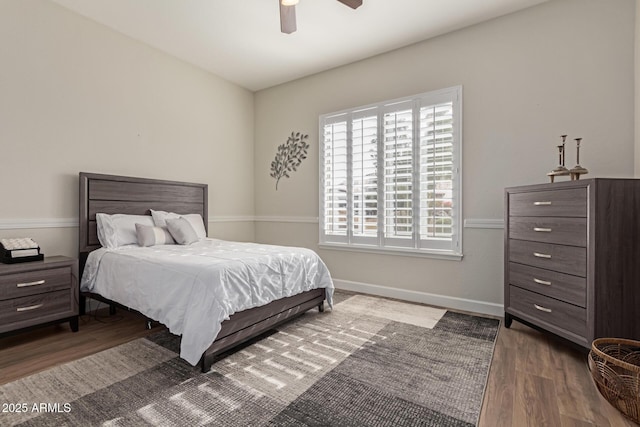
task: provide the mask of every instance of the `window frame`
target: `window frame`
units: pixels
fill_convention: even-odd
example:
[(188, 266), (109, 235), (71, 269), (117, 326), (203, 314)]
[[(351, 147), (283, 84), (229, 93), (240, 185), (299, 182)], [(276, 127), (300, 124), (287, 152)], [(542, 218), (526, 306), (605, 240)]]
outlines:
[[(410, 256), (422, 256), (441, 259), (462, 260), (462, 252), (462, 85), (447, 88), (324, 114), (319, 117), (319, 248)], [(412, 226), (413, 234), (410, 239), (386, 237), (384, 232), (385, 184), (380, 185), (385, 165), (379, 159), (384, 159), (384, 142), (377, 141), (377, 226), (377, 237), (354, 235), (352, 220), (354, 215), (353, 198), (353, 121), (365, 117), (373, 111), (377, 119), (377, 130), (378, 140), (384, 133), (384, 118), (386, 113), (399, 111), (398, 105), (411, 105), (412, 117), (412, 205), (413, 215)], [(420, 224), (419, 219), (421, 186), (420, 179), (420, 108), (452, 102), (452, 196), (451, 239), (420, 239)], [(347, 153), (346, 236), (329, 235), (325, 234), (325, 125), (345, 121), (347, 132)]]

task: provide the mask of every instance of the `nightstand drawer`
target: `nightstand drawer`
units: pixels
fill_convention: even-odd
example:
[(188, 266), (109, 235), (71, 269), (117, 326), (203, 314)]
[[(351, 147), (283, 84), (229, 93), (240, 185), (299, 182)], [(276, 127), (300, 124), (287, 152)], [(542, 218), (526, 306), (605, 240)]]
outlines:
[(509, 216), (547, 216), (570, 217), (587, 217), (587, 200), (585, 187), (584, 188), (572, 189), (515, 193), (509, 194)]
[(513, 286), (510, 286), (510, 297), (509, 306), (512, 311), (516, 311), (521, 316), (527, 320), (533, 321), (539, 324), (542, 322), (553, 327), (565, 330), (582, 337), (586, 337), (587, 327), (587, 322), (586, 309)]
[(514, 217), (509, 219), (509, 234), (510, 238), (524, 240), (567, 245), (586, 247), (587, 239), (587, 227), (586, 218), (533, 217)]
[(561, 273), (511, 262), (509, 265), (509, 283), (516, 286), (563, 301), (582, 307), (586, 307), (586, 278)]
[(62, 290), (53, 292), (0, 301), (0, 332), (13, 329), (18, 325), (20, 328), (67, 316), (77, 315), (77, 311), (74, 309), (75, 301), (71, 298), (69, 290)]
[(37, 270), (0, 276), (0, 300), (10, 299), (30, 295), (50, 292), (58, 290), (69, 289), (72, 284), (72, 274), (71, 267), (60, 267), (60, 268)]
[(578, 276), (586, 277), (586, 248), (551, 244), (510, 239), (509, 242), (509, 261)]

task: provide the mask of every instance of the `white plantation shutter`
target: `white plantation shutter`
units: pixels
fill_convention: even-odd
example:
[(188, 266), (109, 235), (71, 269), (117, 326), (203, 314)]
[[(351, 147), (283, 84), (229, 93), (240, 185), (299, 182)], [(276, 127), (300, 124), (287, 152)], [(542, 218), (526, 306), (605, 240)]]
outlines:
[(460, 167), (461, 151), (461, 87), (455, 87), (319, 117), (320, 129), (324, 137), (320, 156), (323, 167), (321, 179), (321, 243), (335, 243), (371, 249), (412, 251), (441, 254), (461, 255), (460, 215), (461, 211)]
[(363, 242), (375, 243), (378, 235), (378, 214), (377, 163), (378, 159), (377, 146), (378, 122), (375, 114), (364, 112), (355, 115), (352, 119), (351, 169), (352, 173), (351, 196), (352, 200), (351, 223), (351, 230), (354, 238), (359, 238)]
[(454, 176), (453, 147), (453, 101), (420, 108), (420, 196), (420, 240), (433, 240), (432, 245), (437, 245), (438, 241), (445, 243), (453, 237), (453, 204)]
[(384, 160), (383, 174), (384, 190), (384, 237), (387, 244), (394, 244), (398, 246), (410, 246), (413, 239), (413, 151), (414, 146), (413, 111), (410, 101), (399, 105), (390, 106), (391, 111), (383, 113), (383, 138)]
[(348, 176), (347, 157), (347, 122), (343, 120), (329, 122), (324, 127), (324, 150), (323, 154), (324, 162), (324, 175), (323, 179), (324, 185), (324, 211), (322, 215), (324, 224), (324, 234), (332, 236), (347, 236), (347, 180)]

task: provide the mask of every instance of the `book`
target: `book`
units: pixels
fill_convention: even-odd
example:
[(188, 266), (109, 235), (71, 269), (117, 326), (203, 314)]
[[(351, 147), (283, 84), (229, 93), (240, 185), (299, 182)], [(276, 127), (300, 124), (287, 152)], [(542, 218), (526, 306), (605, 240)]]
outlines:
[(34, 256), (39, 254), (39, 249), (20, 249), (16, 250), (9, 250), (7, 251), (7, 255), (12, 258), (16, 258), (30, 256)]
[(44, 255), (40, 253), (40, 249), (38, 244), (30, 238), (16, 238), (12, 239), (0, 239), (0, 261), (4, 263), (13, 263), (40, 260), (44, 259)]

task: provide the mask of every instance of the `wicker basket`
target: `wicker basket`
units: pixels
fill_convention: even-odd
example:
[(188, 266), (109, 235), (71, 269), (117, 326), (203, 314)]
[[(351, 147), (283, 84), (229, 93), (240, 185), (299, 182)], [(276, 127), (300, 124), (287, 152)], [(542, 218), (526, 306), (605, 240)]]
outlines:
[(593, 341), (588, 360), (590, 370), (593, 378), (601, 394), (615, 407), (631, 420), (640, 424), (640, 341), (612, 338), (601, 338)]

